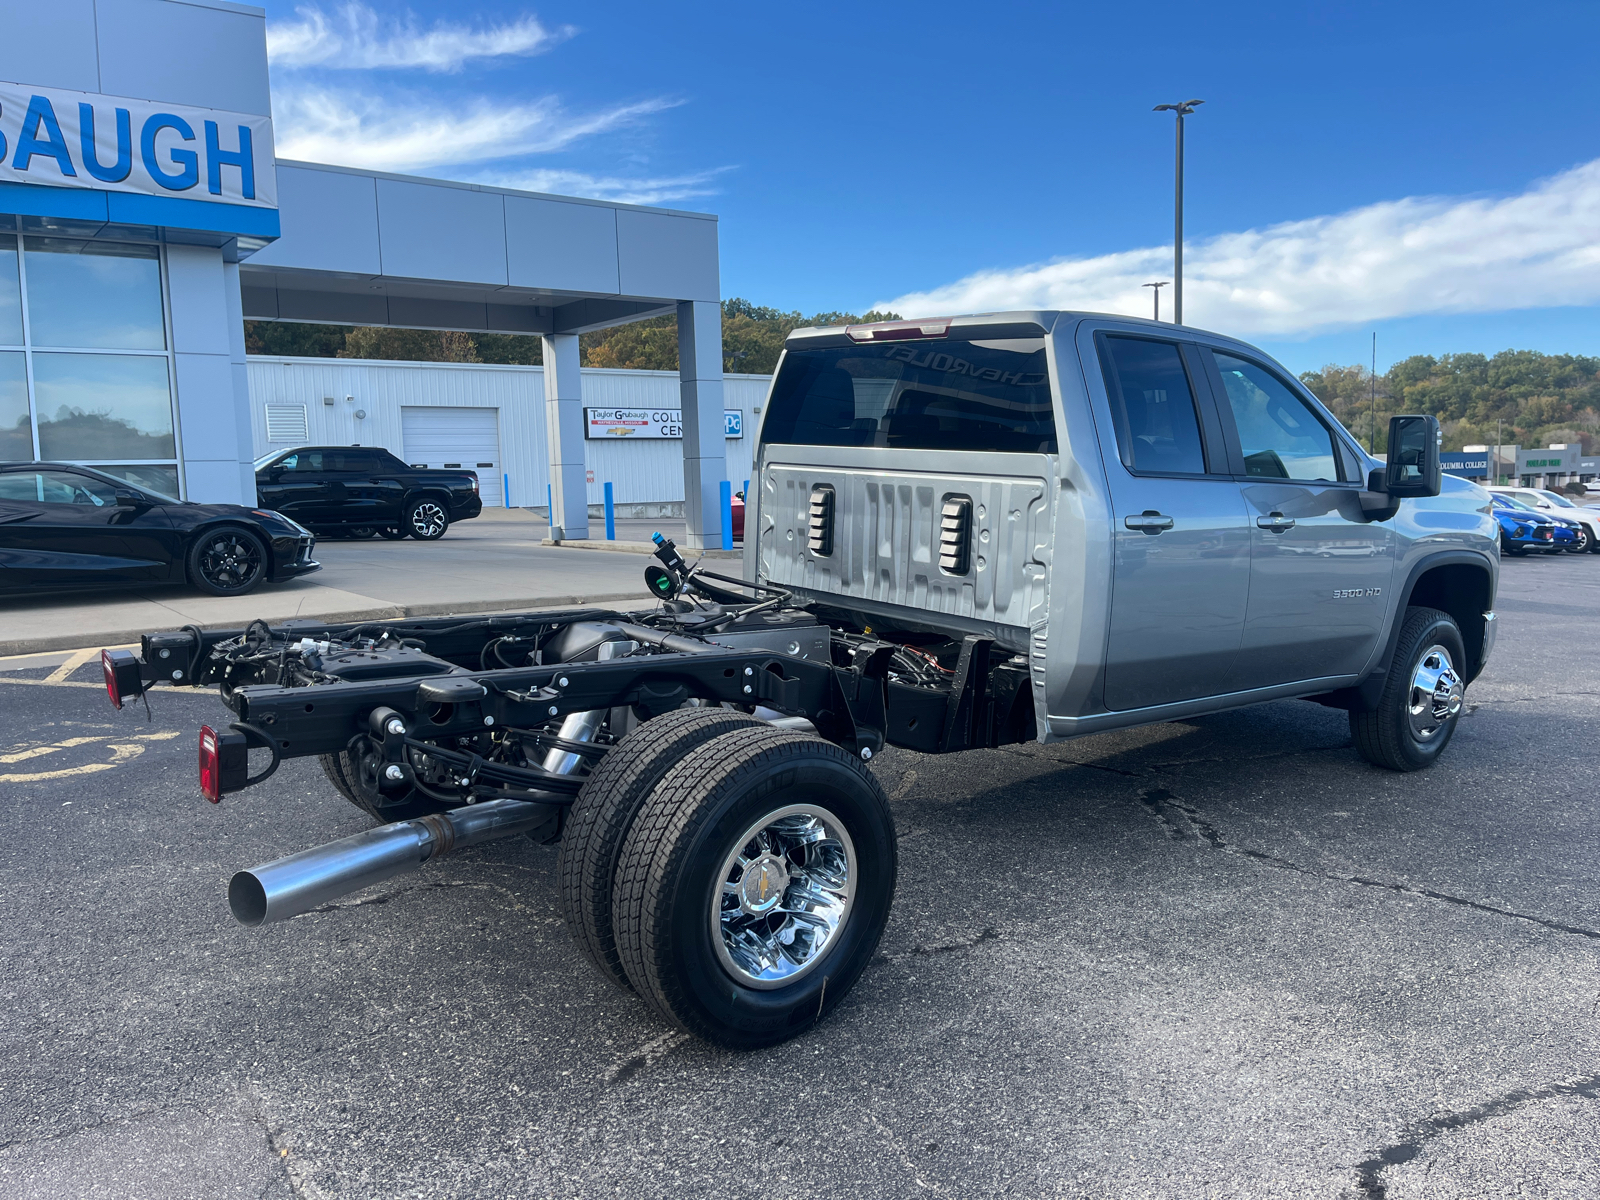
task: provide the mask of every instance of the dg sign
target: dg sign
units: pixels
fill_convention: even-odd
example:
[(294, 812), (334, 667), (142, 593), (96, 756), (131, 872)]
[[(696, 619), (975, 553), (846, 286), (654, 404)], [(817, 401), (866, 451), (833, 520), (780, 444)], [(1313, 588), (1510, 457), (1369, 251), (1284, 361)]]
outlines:
[(82, 188), (204, 200), (268, 208), (277, 208), (272, 129), (270, 117), (0, 82), (0, 182)]

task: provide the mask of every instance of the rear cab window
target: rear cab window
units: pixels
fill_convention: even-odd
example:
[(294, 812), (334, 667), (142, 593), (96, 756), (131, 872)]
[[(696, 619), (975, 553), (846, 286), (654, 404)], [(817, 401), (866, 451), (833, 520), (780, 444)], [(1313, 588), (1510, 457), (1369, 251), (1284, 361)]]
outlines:
[(761, 433), (765, 443), (1002, 453), (1055, 453), (1057, 438), (1043, 337), (978, 341), (939, 340), (789, 350), (774, 387)]
[(1102, 367), (1107, 382), (1120, 458), (1128, 469), (1137, 474), (1201, 475), (1207, 470), (1200, 418), (1193, 389), (1177, 343), (1135, 337), (1107, 336), (1100, 340)]

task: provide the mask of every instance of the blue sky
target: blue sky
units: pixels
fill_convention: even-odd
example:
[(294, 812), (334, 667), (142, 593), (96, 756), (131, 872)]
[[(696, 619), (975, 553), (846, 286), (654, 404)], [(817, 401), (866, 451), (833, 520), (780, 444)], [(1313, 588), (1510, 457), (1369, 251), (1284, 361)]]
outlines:
[(1591, 93), (1600, 4), (1253, 3), (804, 5), (472, 4), (377, 8), (335, 4), (267, 5), (280, 155), (712, 211), (720, 215), (723, 294), (804, 312), (895, 303), (909, 315), (1035, 304), (1148, 313), (1146, 280), (1170, 278), (1172, 119), (1151, 106), (1198, 96), (1208, 102), (1188, 123), (1186, 317), (1263, 345), (1296, 370), (1367, 359), (1376, 329), (1380, 369), (1406, 354), (1515, 347), (1600, 354), (1600, 140)]

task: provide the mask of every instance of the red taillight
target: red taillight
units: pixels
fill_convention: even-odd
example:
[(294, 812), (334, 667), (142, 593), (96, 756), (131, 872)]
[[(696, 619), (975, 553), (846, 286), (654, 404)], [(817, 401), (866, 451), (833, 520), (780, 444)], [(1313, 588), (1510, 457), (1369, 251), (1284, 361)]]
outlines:
[(104, 649), (101, 655), (101, 663), (108, 697), (115, 708), (122, 709), (125, 697), (138, 696), (144, 691), (140, 660), (130, 651), (118, 649)]
[(951, 321), (950, 317), (919, 320), (891, 322), (847, 326), (846, 333), (853, 340), (859, 342), (946, 338)]
[(472, 488), (475, 494), (479, 492), (479, 481), (478, 476), (474, 473), (471, 474)]
[(109, 650), (102, 649), (101, 661), (105, 685), (110, 700), (114, 707), (120, 710), (124, 706), (117, 681), (115, 668)]
[(218, 735), (210, 726), (202, 726), (199, 737), (199, 752), (198, 757), (200, 788), (203, 796), (212, 803), (219, 803), (222, 795), (221, 770)]

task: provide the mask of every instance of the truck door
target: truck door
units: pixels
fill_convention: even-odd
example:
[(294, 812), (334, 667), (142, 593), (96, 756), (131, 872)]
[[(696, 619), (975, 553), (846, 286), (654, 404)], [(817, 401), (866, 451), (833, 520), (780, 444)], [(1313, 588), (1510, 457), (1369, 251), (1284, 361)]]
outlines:
[(258, 475), (258, 497), (261, 502), (301, 523), (313, 525), (321, 523), (322, 515), (328, 508), (332, 477), (324, 469), (324, 449), (302, 449), (286, 456), (265, 469), (265, 481)]
[(1381, 634), (1394, 567), (1394, 536), (1388, 524), (1366, 520), (1358, 498), (1365, 482), (1355, 479), (1326, 418), (1275, 370), (1235, 351), (1203, 350), (1218, 393), (1225, 434), (1235, 445), (1244, 469), (1240, 483), (1253, 538), (1250, 595), (1243, 640), (1229, 689), (1235, 691), (1361, 672)]
[(1105, 669), (1105, 704), (1112, 710), (1130, 710), (1221, 693), (1241, 645), (1249, 590), (1251, 541), (1238, 482), (1230, 475), (1221, 429), (1197, 349), (1174, 340), (1084, 330), (1078, 343), (1093, 395), (1096, 363), (1104, 386), (1112, 429), (1100, 431), (1114, 513), (1114, 556), (1110, 622)]

